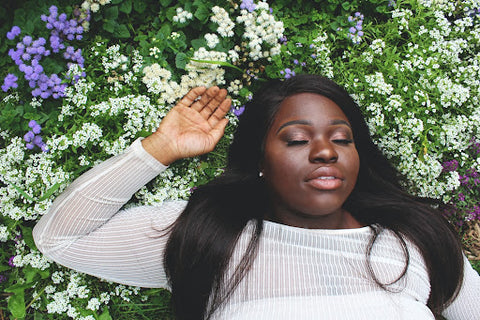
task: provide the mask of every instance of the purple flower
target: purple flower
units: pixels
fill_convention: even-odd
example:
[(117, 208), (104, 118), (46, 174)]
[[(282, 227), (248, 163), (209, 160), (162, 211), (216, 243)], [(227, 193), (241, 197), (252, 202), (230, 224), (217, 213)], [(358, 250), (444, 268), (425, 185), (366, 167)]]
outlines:
[(245, 9), (249, 11), (249, 12), (253, 12), (255, 10), (256, 6), (253, 2), (253, 0), (242, 0), (242, 2), (240, 6), (240, 9)]
[(14, 256), (10, 257), (10, 258), (8, 262), (8, 265), (11, 267), (16, 267), (14, 263), (13, 262), (14, 258), (16, 257)]
[(4, 275), (0, 275), (0, 283), (2, 283), (6, 281), (7, 279), (8, 278)]
[(4, 79), (4, 83), (1, 87), (4, 92), (7, 92), (9, 88), (17, 88), (18, 86), (19, 85), (15, 82), (19, 79), (13, 74), (8, 74)]
[(7, 39), (12, 40), (21, 33), (21, 29), (17, 26), (13, 26), (11, 30), (12, 31), (7, 32)]
[(35, 135), (32, 131), (28, 131), (24, 136), (24, 140), (27, 142), (32, 142), (35, 137)]
[(465, 195), (463, 193), (459, 193), (458, 196), (459, 201), (465, 201)]
[(293, 77), (291, 76), (295, 76), (295, 72), (289, 68), (284, 69), (286, 70), (281, 70), (280, 73), (281, 74), (285, 76), (283, 77), (287, 79)]
[(237, 118), (240, 117), (241, 113), (242, 115), (245, 109), (245, 105), (243, 105), (239, 107), (232, 107), (231, 110)]

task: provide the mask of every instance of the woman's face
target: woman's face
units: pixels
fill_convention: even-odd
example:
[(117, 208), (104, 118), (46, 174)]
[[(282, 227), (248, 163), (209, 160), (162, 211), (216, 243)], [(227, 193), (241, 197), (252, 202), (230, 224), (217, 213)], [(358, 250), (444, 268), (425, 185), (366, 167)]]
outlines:
[(356, 149), (350, 124), (342, 110), (330, 99), (314, 93), (299, 93), (286, 98), (282, 103), (266, 136), (264, 157), (262, 167), (265, 181), (270, 191), (273, 208), (272, 216), (266, 218), (289, 225), (307, 228), (344, 228), (359, 226), (349, 213), (341, 208), (355, 186), (359, 169), (359, 157)]

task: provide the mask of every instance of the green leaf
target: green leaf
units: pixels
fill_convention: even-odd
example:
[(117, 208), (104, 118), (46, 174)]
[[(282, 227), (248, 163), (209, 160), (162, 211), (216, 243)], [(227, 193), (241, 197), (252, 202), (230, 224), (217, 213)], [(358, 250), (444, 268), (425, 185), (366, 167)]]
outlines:
[(33, 283), (33, 281), (35, 277), (38, 273), (39, 269), (34, 268), (29, 265), (28, 266), (23, 268), (24, 273), (25, 275), (25, 279), (26, 283)]
[(114, 20), (118, 18), (118, 8), (117, 6), (113, 6), (111, 7), (110, 7), (105, 10), (104, 17), (108, 20)]
[(199, 38), (201, 39), (195, 39), (191, 41), (191, 44), (194, 49), (197, 50), (201, 47), (207, 47), (207, 43), (205, 39), (203, 38)]
[(147, 6), (145, 2), (139, 1), (134, 1), (133, 4), (133, 8), (136, 12), (141, 13), (142, 13), (146, 10)]
[(116, 23), (114, 20), (107, 20), (102, 26), (104, 30), (110, 33), (113, 33), (115, 29)]
[(180, 52), (176, 55), (175, 59), (175, 63), (177, 68), (180, 69), (184, 70), (186, 66), (188, 58), (185, 53), (181, 52)]
[(131, 0), (126, 0), (120, 4), (119, 10), (122, 12), (127, 13), (125, 14), (130, 14), (132, 10), (132, 4)]
[(98, 320), (112, 320), (112, 318), (109, 313), (109, 309), (106, 307), (102, 314), (98, 317)]
[(20, 225), (21, 230), (22, 232), (22, 236), (27, 246), (32, 249), (36, 249), (36, 247), (35, 243), (33, 239), (32, 230), (32, 228), (22, 225)]
[(8, 308), (11, 313), (13, 318), (17, 319), (21, 319), (25, 317), (26, 315), (26, 309), (25, 302), (24, 291), (23, 291), (15, 293), (12, 297), (11, 295), (8, 301)]
[(204, 60), (194, 59), (190, 59), (190, 60), (195, 62), (202, 63), (214, 64), (227, 67), (232, 68), (239, 71), (243, 73), (243, 70), (238, 67), (227, 62), (221, 61)]
[(168, 7), (171, 3), (173, 1), (169, 0), (160, 0), (160, 4), (164, 7)]
[(38, 200), (38, 201), (42, 201), (45, 200), (51, 196), (54, 192), (58, 190), (62, 183), (56, 183), (45, 192)]
[(114, 32), (114, 36), (118, 38), (128, 38), (130, 37), (130, 33), (128, 30), (127, 26), (123, 24), (117, 24), (115, 27)]
[(33, 202), (35, 202), (35, 199), (30, 196), (23, 190), (14, 184), (8, 181), (4, 180), (7, 183), (14, 187), (24, 198)]
[(193, 15), (199, 20), (204, 23), (206, 23), (210, 15), (210, 10), (205, 6), (200, 6)]

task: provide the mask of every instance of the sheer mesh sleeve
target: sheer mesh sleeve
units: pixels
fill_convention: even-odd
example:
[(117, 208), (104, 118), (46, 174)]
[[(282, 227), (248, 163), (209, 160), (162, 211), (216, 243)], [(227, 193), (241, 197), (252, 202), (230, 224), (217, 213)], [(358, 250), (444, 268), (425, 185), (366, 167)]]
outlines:
[(480, 276), (472, 267), (468, 260), (465, 258), (464, 278), (462, 287), (457, 297), (449, 307), (445, 310), (444, 315), (447, 320), (467, 320), (480, 319), (480, 305), (479, 301), (480, 293)]
[(139, 139), (122, 154), (111, 158), (89, 170), (77, 179), (55, 200), (50, 209), (40, 220), (35, 227), (33, 233), (37, 247), (46, 256), (67, 267), (108, 280), (130, 285), (146, 287), (168, 287), (163, 265), (162, 257), (167, 238), (162, 230), (166, 228), (174, 221), (185, 206), (185, 201), (166, 202), (160, 207), (148, 206), (135, 207), (125, 210), (119, 210), (139, 189), (166, 168), (143, 149)]

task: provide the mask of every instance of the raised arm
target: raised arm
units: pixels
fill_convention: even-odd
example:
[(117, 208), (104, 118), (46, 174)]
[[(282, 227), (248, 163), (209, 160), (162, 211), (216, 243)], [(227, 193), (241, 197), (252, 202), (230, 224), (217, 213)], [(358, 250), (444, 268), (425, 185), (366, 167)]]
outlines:
[(148, 152), (163, 164), (167, 165), (179, 159), (200, 155), (212, 151), (223, 135), (228, 121), (225, 117), (230, 108), (231, 103), (230, 99), (226, 99), (227, 91), (216, 87), (212, 87), (208, 89), (204, 87), (198, 87), (191, 90), (167, 115), (163, 120), (156, 132), (142, 141), (144, 148)]
[(77, 179), (55, 200), (47, 214), (41, 218), (34, 229), (34, 239), (40, 251), (58, 263), (76, 270), (110, 280), (131, 285), (151, 287), (167, 287), (167, 282), (163, 268), (163, 252), (168, 236), (162, 236), (162, 231), (174, 221), (185, 206), (185, 202), (168, 202), (160, 207), (144, 206), (124, 210), (120, 210), (133, 194), (162, 171), (169, 164), (177, 159), (201, 154), (212, 150), (222, 135), (227, 121), (223, 119), (230, 106), (230, 101), (225, 99), (226, 91), (216, 88), (193, 88), (164, 119), (156, 132), (146, 139), (135, 141), (124, 153), (109, 159), (88, 171)]

